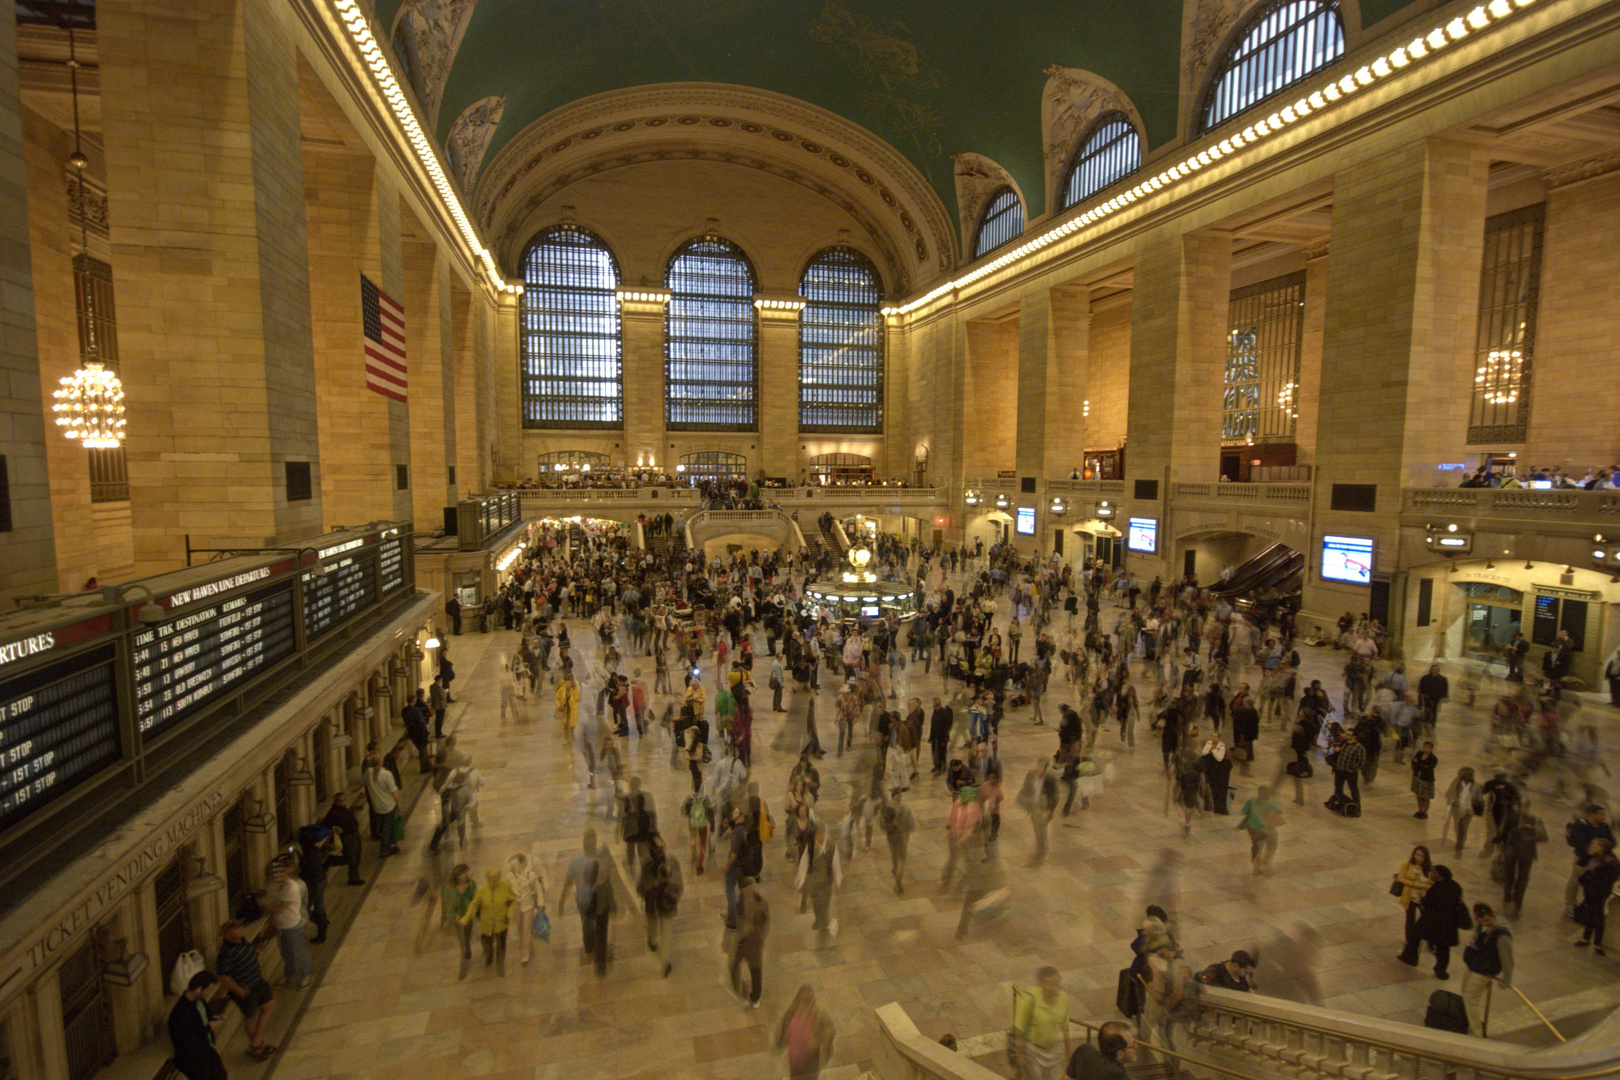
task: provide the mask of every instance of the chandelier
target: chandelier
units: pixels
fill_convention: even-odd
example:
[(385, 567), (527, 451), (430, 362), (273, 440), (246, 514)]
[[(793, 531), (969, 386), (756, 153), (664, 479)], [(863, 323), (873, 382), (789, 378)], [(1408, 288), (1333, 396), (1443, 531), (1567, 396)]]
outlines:
[(113, 449), (121, 445), (125, 426), (123, 388), (117, 375), (98, 362), (91, 361), (68, 377), (60, 379), (61, 387), (54, 392), (56, 420), (67, 438), (79, 441), (88, 449)]
[(876, 581), (876, 575), (868, 567), (872, 557), (871, 551), (863, 547), (852, 547), (846, 555), (850, 568), (842, 573), (842, 580), (847, 584), (869, 584)]
[(1512, 404), (1516, 402), (1522, 385), (1522, 352), (1517, 349), (1493, 349), (1488, 354), (1483, 365), (1476, 370), (1476, 387), (1486, 403), (1496, 405)]

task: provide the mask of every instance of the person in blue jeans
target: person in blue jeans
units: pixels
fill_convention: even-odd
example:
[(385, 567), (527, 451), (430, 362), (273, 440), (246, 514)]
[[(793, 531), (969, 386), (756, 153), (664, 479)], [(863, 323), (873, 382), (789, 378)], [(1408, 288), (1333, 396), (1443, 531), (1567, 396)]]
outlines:
[(304, 911), (308, 898), (307, 888), (297, 876), (297, 863), (289, 856), (284, 855), (275, 859), (271, 866), (272, 880), (265, 893), (265, 906), (269, 913), (271, 923), (277, 932), (282, 959), (285, 982), (300, 989), (306, 988), (314, 981), (305, 929), (306, 922)]

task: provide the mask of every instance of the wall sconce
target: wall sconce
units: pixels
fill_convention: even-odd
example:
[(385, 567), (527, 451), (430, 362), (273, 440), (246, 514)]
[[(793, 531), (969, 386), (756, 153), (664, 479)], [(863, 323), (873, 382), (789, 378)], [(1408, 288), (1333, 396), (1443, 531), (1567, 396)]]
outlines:
[(1095, 511), (1096, 518), (1103, 520), (1109, 519), (1115, 516), (1116, 508), (1112, 506), (1108, 500), (1102, 500), (1097, 505)]
[(263, 804), (261, 800), (254, 796), (249, 795), (244, 798), (245, 807), (253, 812), (244, 818), (243, 827), (245, 832), (260, 835), (267, 835), (273, 833), (275, 822), (275, 818), (273, 814), (263, 811)]
[(223, 878), (207, 871), (207, 861), (200, 855), (192, 855), (197, 865), (197, 874), (187, 882), (187, 900), (195, 900), (207, 895), (225, 890), (226, 884)]
[(108, 939), (103, 937), (103, 945), (106, 952), (116, 954), (114, 958), (108, 961), (102, 966), (100, 976), (103, 982), (114, 986), (133, 987), (149, 965), (148, 956), (142, 952), (127, 952), (127, 939)]
[(1049, 510), (1050, 514), (1055, 517), (1062, 517), (1066, 515), (1068, 508), (1062, 497), (1058, 496), (1053, 498), (1050, 503)]
[(1010, 501), (1005, 494), (998, 494), (995, 499), (995, 506), (999, 509), (1005, 509), (1010, 505)]
[(964, 491), (964, 501), (969, 507), (980, 505), (981, 497), (977, 491), (971, 490)]

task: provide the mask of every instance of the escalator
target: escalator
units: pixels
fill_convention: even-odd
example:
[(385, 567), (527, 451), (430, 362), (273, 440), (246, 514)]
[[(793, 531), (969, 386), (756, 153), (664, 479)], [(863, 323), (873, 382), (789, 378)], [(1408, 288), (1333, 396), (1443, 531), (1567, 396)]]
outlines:
[(1209, 592), (1213, 595), (1230, 599), (1268, 594), (1287, 594), (1299, 591), (1303, 584), (1304, 554), (1280, 543), (1274, 543), (1236, 569), (1229, 579), (1210, 585)]

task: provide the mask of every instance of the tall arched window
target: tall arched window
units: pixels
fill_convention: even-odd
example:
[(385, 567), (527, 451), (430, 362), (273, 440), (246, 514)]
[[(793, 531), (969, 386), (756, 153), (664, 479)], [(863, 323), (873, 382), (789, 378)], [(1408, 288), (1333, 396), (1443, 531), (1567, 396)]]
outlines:
[(666, 424), (676, 430), (710, 429), (756, 430), (757, 426), (758, 334), (754, 299), (756, 275), (738, 247), (718, 236), (703, 236), (686, 243), (672, 256), (665, 279), (671, 294), (666, 315)]
[(1247, 29), (1218, 68), (1203, 107), (1199, 131), (1205, 132), (1255, 105), (1283, 91), (1339, 59), (1345, 51), (1344, 29), (1338, 0), (1272, 0), (1249, 16)]
[(800, 281), (798, 293), (807, 301), (799, 319), (799, 430), (828, 433), (881, 433), (883, 417), (884, 346), (884, 318), (880, 310), (882, 295), (878, 274), (866, 257), (848, 248), (835, 247), (822, 251), (810, 261)]
[(1061, 209), (1069, 209), (1134, 172), (1141, 164), (1140, 138), (1135, 126), (1123, 113), (1111, 112), (1100, 117), (1077, 151), (1066, 178)]
[(979, 257), (1020, 235), (1024, 227), (1023, 205), (1012, 187), (1003, 187), (994, 194), (981, 219), (974, 244), (974, 258)]
[(606, 245), (592, 233), (573, 225), (559, 225), (539, 234), (526, 250), (522, 260), (524, 287), (520, 312), (520, 369), (522, 421), (525, 428), (621, 428), (623, 424), (621, 323), (616, 292), (620, 277), (616, 261)]

